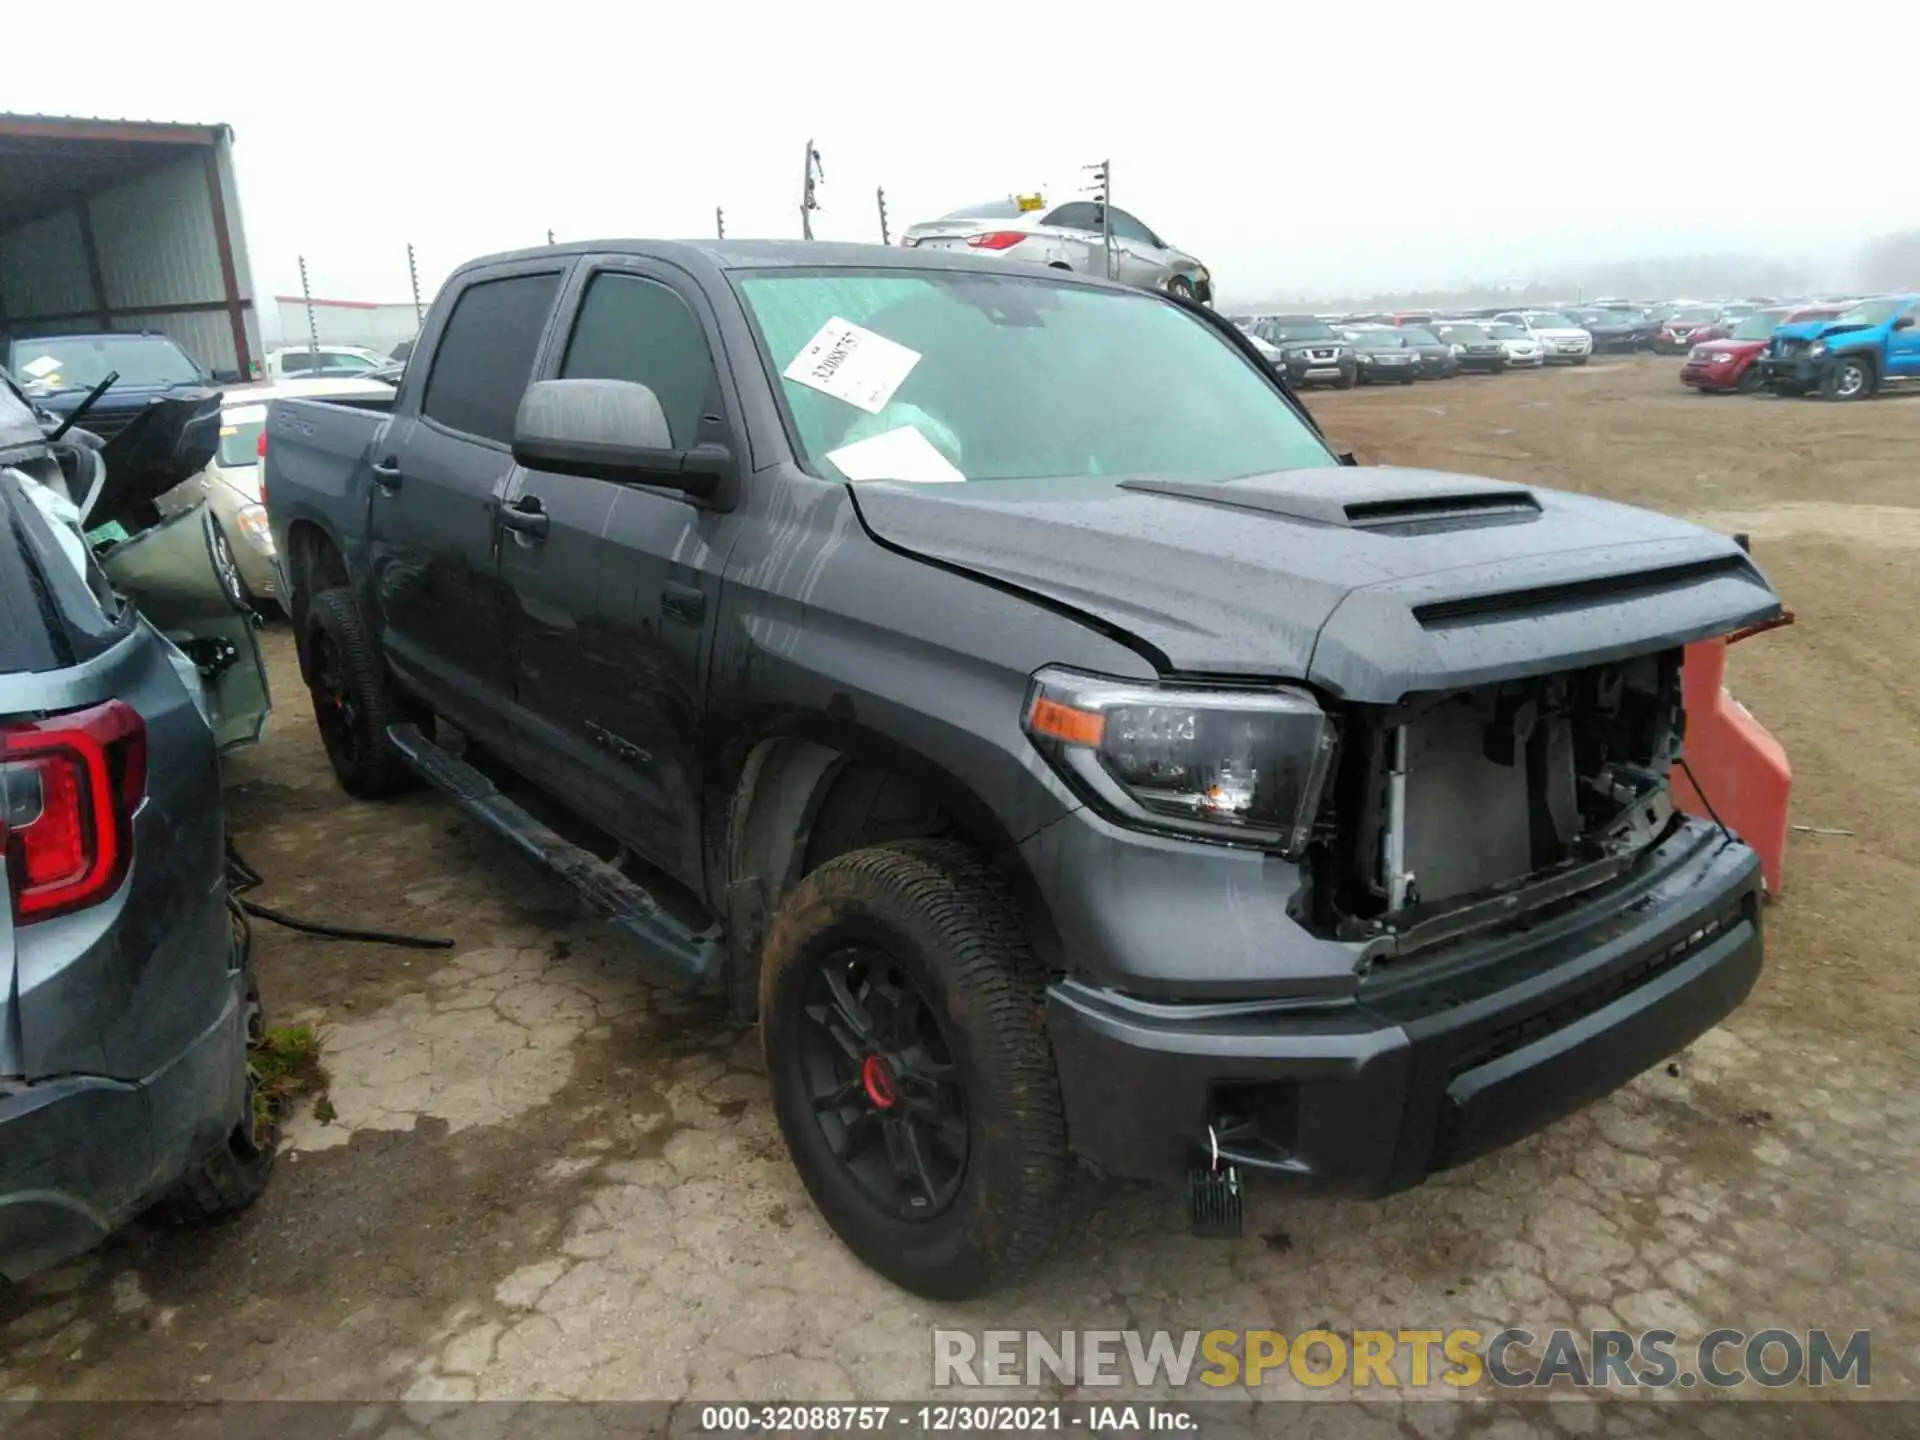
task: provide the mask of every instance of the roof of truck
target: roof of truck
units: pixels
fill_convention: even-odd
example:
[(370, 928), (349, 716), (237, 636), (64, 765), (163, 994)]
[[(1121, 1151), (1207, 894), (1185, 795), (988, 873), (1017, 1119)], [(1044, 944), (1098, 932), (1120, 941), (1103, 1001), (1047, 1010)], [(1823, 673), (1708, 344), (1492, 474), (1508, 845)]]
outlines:
[[(950, 251), (828, 241), (782, 240), (660, 240), (627, 238), (534, 247), (480, 257), (458, 268), (456, 275), (481, 266), (541, 258), (616, 254), (659, 259), (691, 267), (730, 270), (819, 267), (915, 269), (1031, 275), (1039, 268), (1010, 262), (1003, 257), (963, 255)], [(1052, 278), (1130, 290), (1134, 288), (1071, 271), (1051, 270)]]

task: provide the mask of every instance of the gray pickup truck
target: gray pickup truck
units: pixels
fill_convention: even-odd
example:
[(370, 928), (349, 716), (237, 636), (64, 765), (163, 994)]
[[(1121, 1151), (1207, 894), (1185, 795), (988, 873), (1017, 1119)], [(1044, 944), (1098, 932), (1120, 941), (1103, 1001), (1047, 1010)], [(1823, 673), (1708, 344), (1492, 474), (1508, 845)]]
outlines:
[(1071, 1169), (1186, 1183), (1196, 1229), (1231, 1232), (1249, 1180), (1381, 1194), (1529, 1133), (1676, 1052), (1742, 1002), (1762, 964), (1758, 860), (1728, 832), (1676, 812), (1668, 785), (1682, 739), (1681, 646), (1777, 616), (1780, 601), (1739, 544), (1672, 519), (1584, 496), (1343, 459), (1233, 325), (1194, 305), (1089, 279), (958, 256), (830, 244), (607, 242), (499, 255), (460, 268), (435, 302), (390, 412), (277, 399), (267, 419), (266, 499), (319, 728), (343, 786), (371, 798), (423, 777), (554, 870), (641, 940), (636, 954), (760, 1023), (778, 1121), (803, 1181), (831, 1226), (866, 1263), (926, 1296), (969, 1295), (1036, 1262), (1069, 1218)]

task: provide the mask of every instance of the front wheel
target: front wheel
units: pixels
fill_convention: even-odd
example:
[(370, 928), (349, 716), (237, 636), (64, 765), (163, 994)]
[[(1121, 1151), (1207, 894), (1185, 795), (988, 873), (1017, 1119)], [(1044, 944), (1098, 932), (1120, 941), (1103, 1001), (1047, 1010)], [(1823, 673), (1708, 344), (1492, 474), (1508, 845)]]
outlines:
[(915, 1294), (945, 1301), (976, 1295), (1033, 1268), (1049, 1251), (1069, 1211), (1070, 1172), (1063, 1107), (1046, 1023), (1042, 977), (1012, 899), (985, 865), (962, 847), (942, 842), (908, 841), (846, 853), (809, 874), (782, 905), (768, 933), (761, 982), (763, 1042), (778, 1121), (801, 1180), (834, 1233), (867, 1265)]
[(1341, 390), (1347, 390), (1353, 388), (1356, 382), (1356, 377), (1352, 375), (1341, 375), (1335, 382), (1334, 388)]
[(223, 528), (216, 522), (212, 528), (211, 550), (214, 566), (221, 585), (229, 600), (239, 609), (250, 612), (258, 609), (257, 602), (240, 571)]
[(1835, 363), (1822, 379), (1820, 391), (1822, 398), (1829, 401), (1850, 401), (1865, 398), (1873, 393), (1874, 376), (1871, 368), (1864, 360), (1844, 359)]
[(1759, 393), (1764, 387), (1764, 376), (1759, 366), (1754, 364), (1749, 364), (1738, 377), (1734, 387), (1737, 393), (1744, 395), (1753, 395)]
[(1176, 274), (1169, 278), (1166, 288), (1168, 294), (1180, 299), (1191, 300), (1196, 299), (1196, 291), (1192, 279), (1182, 274)]
[(1410, 385), (1414, 384), (1418, 376), (1409, 374), (1400, 377), (1400, 383), (1404, 385)]
[(1582, 367), (1588, 365), (1590, 356), (1576, 356), (1571, 363), (1577, 367)]

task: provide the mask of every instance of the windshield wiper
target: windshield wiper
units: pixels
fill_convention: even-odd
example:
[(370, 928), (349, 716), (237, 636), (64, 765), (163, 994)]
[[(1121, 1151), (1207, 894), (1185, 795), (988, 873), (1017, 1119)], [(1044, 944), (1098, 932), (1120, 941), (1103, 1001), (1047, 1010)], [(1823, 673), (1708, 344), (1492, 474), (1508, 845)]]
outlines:
[(119, 378), (118, 371), (111, 371), (95, 386), (89, 391), (77, 407), (68, 415), (48, 438), (49, 443), (58, 441), (90, 411), (101, 397)]

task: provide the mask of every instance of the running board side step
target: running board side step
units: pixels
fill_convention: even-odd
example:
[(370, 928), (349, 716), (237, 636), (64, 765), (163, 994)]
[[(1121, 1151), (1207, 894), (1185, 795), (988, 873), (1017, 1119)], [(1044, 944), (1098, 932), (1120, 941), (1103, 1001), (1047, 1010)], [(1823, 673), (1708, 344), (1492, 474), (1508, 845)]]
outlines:
[(723, 932), (717, 923), (697, 932), (663, 908), (650, 892), (607, 862), (559, 835), (501, 792), (488, 777), (427, 739), (414, 724), (389, 726), (386, 739), (418, 775), (527, 856), (565, 881), (585, 902), (639, 942), (665, 972), (661, 979), (700, 989), (719, 988), (726, 958)]

